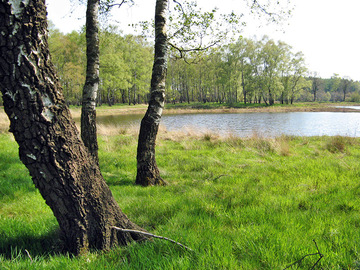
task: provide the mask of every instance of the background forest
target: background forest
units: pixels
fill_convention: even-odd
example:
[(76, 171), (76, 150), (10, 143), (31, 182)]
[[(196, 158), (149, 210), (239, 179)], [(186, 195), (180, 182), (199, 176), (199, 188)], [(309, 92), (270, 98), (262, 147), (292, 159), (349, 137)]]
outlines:
[[(294, 52), (291, 46), (281, 41), (275, 41), (265, 35), (261, 40), (250, 39), (241, 37), (235, 42), (221, 46), (213, 47), (206, 51), (187, 56), (185, 61), (177, 57), (175, 50), (170, 53), (167, 82), (167, 103), (196, 102), (215, 102), (233, 104), (238, 102), (251, 103), (264, 103), (271, 106), (274, 102), (286, 103), (318, 101), (319, 102), (334, 102), (345, 101), (360, 102), (360, 82), (354, 81), (347, 77), (339, 77), (336, 73), (330, 78), (320, 78), (316, 72), (308, 72), (304, 55), (300, 52)], [(153, 56), (153, 44), (141, 36), (125, 35), (115, 26), (109, 26), (102, 29), (100, 35), (100, 81), (97, 105), (105, 104), (112, 105), (116, 103), (136, 104), (147, 103), (149, 91)], [(85, 31), (63, 34), (50, 23), (49, 36), (49, 44), (53, 62), (57, 69), (67, 103), (73, 105), (80, 105), (81, 101), (83, 84), (85, 80), (86, 56), (86, 48)]]

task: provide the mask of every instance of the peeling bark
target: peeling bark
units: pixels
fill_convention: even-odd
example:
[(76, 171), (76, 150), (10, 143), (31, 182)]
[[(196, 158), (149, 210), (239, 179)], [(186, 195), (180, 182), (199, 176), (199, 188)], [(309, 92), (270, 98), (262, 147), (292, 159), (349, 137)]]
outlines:
[(141, 122), (137, 152), (137, 174), (135, 183), (143, 186), (156, 185), (166, 185), (166, 182), (161, 178), (159, 170), (156, 163), (155, 154), (156, 138), (164, 106), (165, 98), (165, 87), (167, 71), (167, 66), (168, 46), (166, 28), (166, 13), (168, 4), (168, 0), (156, 0), (155, 19), (155, 52), (152, 74), (149, 105), (146, 113)]
[(140, 234), (115, 232), (110, 226), (117, 226), (127, 229), (142, 229), (130, 221), (117, 204), (103, 178), (97, 163), (91, 157), (79, 137), (77, 129), (67, 107), (49, 54), (47, 36), (46, 8), (44, 0), (0, 0), (0, 86), (4, 103), (4, 108), (10, 120), (10, 129), (19, 145), (19, 157), (28, 169), (35, 185), (53, 212), (59, 224), (66, 249), (75, 254), (85, 253), (90, 248), (105, 250), (119, 244), (126, 244), (134, 240), (141, 240), (145, 238)]

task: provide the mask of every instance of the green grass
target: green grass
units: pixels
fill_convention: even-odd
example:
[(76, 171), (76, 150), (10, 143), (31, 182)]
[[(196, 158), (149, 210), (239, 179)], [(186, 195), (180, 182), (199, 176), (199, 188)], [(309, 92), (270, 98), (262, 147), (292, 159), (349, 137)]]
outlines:
[[(211, 134), (195, 137), (160, 136), (157, 148), (157, 161), (162, 175), (170, 184), (165, 187), (140, 187), (133, 185), (136, 173), (136, 136), (129, 134), (114, 136), (104, 136), (100, 138), (100, 161), (103, 174), (121, 208), (132, 220), (152, 233), (176, 240), (192, 248), (193, 253), (169, 242), (156, 239), (145, 243), (116, 248), (108, 252), (93, 252), (81, 257), (73, 258), (69, 255), (57, 254), (57, 222), (33, 185), (27, 171), (17, 158), (17, 145), (8, 134), (0, 134), (0, 269), (282, 269), (306, 255), (318, 252), (313, 239), (324, 256), (316, 269), (360, 269), (360, 139), (341, 137), (281, 137), (274, 139), (255, 137), (249, 139), (232, 137), (220, 139)], [(310, 256), (290, 269), (309, 269), (317, 260), (318, 256)], [(29, 251), (32, 261), (25, 251)]]

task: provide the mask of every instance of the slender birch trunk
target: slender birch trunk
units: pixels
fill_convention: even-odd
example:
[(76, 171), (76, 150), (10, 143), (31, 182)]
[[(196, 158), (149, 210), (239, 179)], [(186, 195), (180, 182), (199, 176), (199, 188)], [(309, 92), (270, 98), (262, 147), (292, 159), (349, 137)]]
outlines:
[(96, 101), (99, 83), (99, 26), (98, 17), (100, 0), (88, 0), (87, 4), (86, 19), (86, 39), (87, 49), (86, 53), (87, 59), (86, 80), (83, 89), (81, 123), (81, 137), (85, 145), (92, 156), (98, 163), (98, 146), (97, 139), (96, 116)]
[(146, 113), (141, 122), (140, 131), (138, 142), (137, 155), (137, 169), (136, 184), (145, 186), (154, 185), (164, 185), (167, 183), (161, 178), (155, 157), (155, 152), (156, 138), (164, 106), (165, 98), (165, 87), (167, 71), (167, 64), (168, 48), (166, 27), (168, 0), (156, 0), (155, 17), (155, 53), (152, 74), (150, 96), (149, 105)]

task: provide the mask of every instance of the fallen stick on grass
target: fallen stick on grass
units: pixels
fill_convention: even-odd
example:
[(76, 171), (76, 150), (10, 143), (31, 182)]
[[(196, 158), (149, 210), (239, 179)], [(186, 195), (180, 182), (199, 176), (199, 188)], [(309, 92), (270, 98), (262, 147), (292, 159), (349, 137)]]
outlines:
[(319, 255), (319, 258), (314, 265), (309, 269), (311, 270), (315, 269), (315, 267), (320, 261), (324, 256), (319, 250), (318, 246), (315, 240), (313, 240), (314, 243), (316, 247), (318, 252), (313, 254), (308, 254), (304, 256), (299, 260), (295, 262), (283, 269), (284, 270), (289, 268), (297, 264), (300, 265), (301, 263), (306, 257)]
[(26, 248), (25, 251), (26, 252), (28, 257), (30, 258), (32, 264), (33, 262), (33, 260), (28, 250)]
[(137, 233), (149, 236), (155, 238), (166, 240), (176, 244), (182, 247), (191, 251), (193, 251), (192, 249), (180, 243), (168, 238), (162, 236), (158, 236), (150, 233), (141, 231), (128, 229), (124, 229), (114, 226), (110, 227), (112, 228), (123, 232), (136, 233)]

